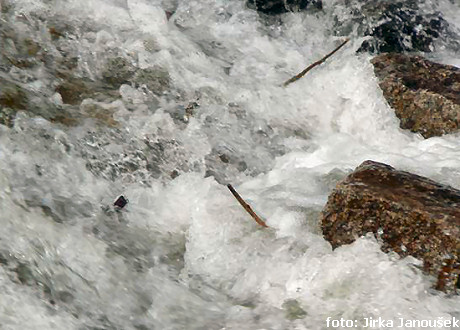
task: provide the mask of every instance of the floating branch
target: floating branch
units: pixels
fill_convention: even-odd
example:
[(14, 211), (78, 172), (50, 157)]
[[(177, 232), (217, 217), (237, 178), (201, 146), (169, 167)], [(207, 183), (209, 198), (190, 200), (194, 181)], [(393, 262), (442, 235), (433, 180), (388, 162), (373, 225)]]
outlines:
[(313, 63), (300, 73), (286, 81), (283, 85), (285, 87), (291, 83), (296, 81), (301, 78), (312, 69), (317, 66), (323, 63), (324, 62), (331, 56), (346, 44), (349, 40), (348, 37), (346, 40), (331, 52), (325, 56), (320, 60)]
[(264, 227), (268, 227), (264, 221), (253, 211), (250, 205), (246, 203), (238, 193), (232, 186), (233, 185), (229, 184), (227, 186), (228, 188), (241, 205), (251, 216), (258, 224)]

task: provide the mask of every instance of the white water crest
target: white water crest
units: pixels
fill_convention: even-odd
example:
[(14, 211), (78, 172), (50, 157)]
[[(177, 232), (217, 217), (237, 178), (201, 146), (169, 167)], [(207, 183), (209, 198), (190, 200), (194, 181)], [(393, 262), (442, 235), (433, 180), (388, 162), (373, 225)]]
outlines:
[[(420, 272), (420, 260), (382, 253), (379, 242), (371, 235), (334, 250), (322, 236), (318, 217), (334, 185), (363, 161), (371, 158), (460, 189), (460, 133), (427, 139), (399, 128), (399, 121), (381, 93), (368, 53), (355, 53), (364, 39), (353, 35), (346, 46), (299, 81), (283, 88), (282, 83), (334, 49), (345, 37), (333, 34), (334, 15), (342, 11), (343, 1), (324, 1), (323, 12), (286, 13), (268, 22), (240, 1), (208, 0), (12, 0), (2, 3), (2, 26), (9, 25), (18, 35), (35, 40), (53, 63), (0, 71), (0, 78), (21, 83), (23, 88), (37, 97), (37, 107), (62, 106), (62, 97), (53, 90), (62, 77), (49, 68), (63, 60), (75, 59), (74, 76), (98, 82), (105, 78), (108, 61), (120, 57), (136, 70), (159, 70), (169, 75), (169, 87), (157, 94), (146, 81), (137, 84), (125, 83), (116, 88), (117, 97), (104, 94), (88, 97), (69, 110), (89, 114), (78, 125), (66, 126), (20, 111), (12, 127), (0, 126), (0, 329), (328, 329), (326, 319), (358, 320), (358, 329), (364, 329), (364, 318), (382, 318), (386, 320), (460, 318), (460, 298), (432, 290), (435, 279)], [(449, 0), (426, 2), (440, 10), (453, 29), (459, 30), (460, 7)], [(268, 224), (269, 230), (257, 225), (227, 190), (230, 182)], [(429, 57), (458, 66), (459, 55), (441, 44)], [(65, 35), (57, 41), (50, 36), (50, 22), (64, 27)], [(130, 200), (122, 211), (114, 211), (112, 203), (121, 194)], [(165, 11), (173, 12), (169, 20)]]

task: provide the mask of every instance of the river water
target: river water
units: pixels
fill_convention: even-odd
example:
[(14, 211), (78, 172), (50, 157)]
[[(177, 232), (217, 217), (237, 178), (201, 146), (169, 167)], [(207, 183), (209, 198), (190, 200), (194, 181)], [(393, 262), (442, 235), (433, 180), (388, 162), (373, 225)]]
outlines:
[[(33, 66), (2, 66), (1, 78), (15, 82), (34, 97), (30, 103), (46, 114), (50, 106), (81, 114), (78, 124), (66, 125), (34, 116), (32, 112), (18, 112), (13, 127), (0, 126), (0, 329), (329, 329), (327, 320), (357, 320), (353, 328), (366, 329), (365, 318), (381, 318), (399, 325), (399, 319), (418, 320), (460, 318), (460, 298), (431, 290), (434, 279), (419, 271), (420, 261), (381, 252), (374, 237), (360, 237), (355, 243), (333, 250), (321, 235), (318, 216), (335, 184), (366, 159), (378, 161), (460, 188), (460, 134), (427, 139), (399, 128), (399, 122), (380, 91), (367, 53), (356, 54), (363, 39), (351, 33), (351, 41), (328, 61), (285, 89), (282, 83), (335, 48), (345, 38), (334, 33), (334, 15), (347, 15), (343, 1), (325, 1), (323, 12), (292, 13), (265, 21), (239, 1), (209, 0), (169, 1), (139, 0), (19, 0), (2, 2), (2, 25), (18, 35), (14, 47), (3, 38), (3, 52), (19, 52), (18, 40), (33, 39), (47, 59)], [(127, 67), (148, 76), (138, 83), (121, 83), (112, 91), (103, 91), (67, 106), (55, 89), (62, 76), (51, 69), (73, 58), (72, 75), (95, 82), (95, 90)], [(460, 7), (452, 1), (442, 0), (432, 3), (454, 29), (459, 29)], [(265, 229), (256, 224), (227, 190), (230, 182), (271, 228)], [(442, 44), (427, 56), (441, 62), (460, 66), (459, 53)], [(121, 194), (130, 201), (124, 209), (115, 211), (112, 203)], [(113, 58), (122, 59), (123, 66), (106, 67)], [(175, 12), (168, 21), (165, 11)]]

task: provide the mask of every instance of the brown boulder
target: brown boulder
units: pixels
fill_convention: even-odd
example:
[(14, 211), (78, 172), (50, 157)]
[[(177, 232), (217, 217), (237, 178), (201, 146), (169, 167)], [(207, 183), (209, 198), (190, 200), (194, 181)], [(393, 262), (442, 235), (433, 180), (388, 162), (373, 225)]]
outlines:
[(352, 243), (356, 238), (372, 231), (382, 242), (382, 248), (385, 252), (393, 251), (404, 257), (410, 255), (422, 260), (424, 270), (438, 278), (436, 289), (451, 292), (458, 290), (460, 285), (460, 191), (414, 174), (396, 170), (388, 165), (371, 161), (365, 161), (358, 168), (339, 183), (329, 197), (322, 214), (322, 228), (324, 236), (335, 248), (344, 244)]
[(371, 60), (381, 88), (386, 99), (400, 120), (400, 128), (409, 129), (413, 132), (417, 132), (426, 138), (456, 132), (460, 127), (460, 69), (453, 66), (440, 64), (429, 61), (419, 56), (414, 56), (392, 53), (388, 53), (377, 56)]

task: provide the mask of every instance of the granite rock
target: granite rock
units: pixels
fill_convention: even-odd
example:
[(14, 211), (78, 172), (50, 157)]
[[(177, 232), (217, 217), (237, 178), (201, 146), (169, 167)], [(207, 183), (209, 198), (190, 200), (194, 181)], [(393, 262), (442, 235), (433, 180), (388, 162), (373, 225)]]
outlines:
[(460, 123), (460, 69), (452, 66), (435, 63), (427, 60), (422, 57), (393, 53), (377, 55), (371, 62), (374, 66), (374, 70), (385, 98), (393, 109), (400, 120), (400, 127), (419, 133), (426, 138), (437, 136), (458, 131)]
[(355, 33), (359, 36), (365, 36), (369, 37), (362, 44), (358, 51), (368, 51), (372, 53), (393, 52), (412, 52), (416, 51), (427, 52), (433, 51), (439, 45), (459, 49), (458, 38), (455, 31), (435, 8), (421, 1), (409, 0), (344, 0), (336, 4), (335, 28), (337, 35), (347, 35)]
[(388, 165), (371, 161), (365, 161), (358, 168), (339, 183), (330, 195), (323, 211), (321, 219), (323, 234), (334, 248), (350, 243), (369, 232), (374, 233), (382, 243), (383, 252), (393, 251), (404, 257), (410, 255), (423, 261), (423, 270), (437, 278), (436, 288), (443, 291), (454, 292), (460, 290), (460, 191), (448, 186), (439, 184), (427, 178), (395, 169)]
[(248, 0), (247, 3), (248, 7), (256, 10), (259, 12), (270, 15), (275, 15), (284, 13), (289, 12), (296, 12), (307, 9), (312, 8), (318, 9), (318, 10), (322, 9), (322, 0)]

